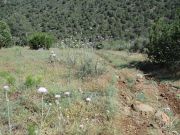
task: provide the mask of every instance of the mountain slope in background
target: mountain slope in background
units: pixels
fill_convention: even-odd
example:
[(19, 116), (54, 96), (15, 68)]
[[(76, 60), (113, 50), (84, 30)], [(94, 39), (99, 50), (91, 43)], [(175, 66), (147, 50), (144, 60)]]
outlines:
[(114, 39), (133, 40), (139, 37), (147, 37), (148, 29), (152, 23), (160, 17), (164, 17), (169, 20), (173, 19), (175, 17), (175, 13), (180, 4), (180, 0), (113, 0), (50, 0), (5, 0), (0, 2), (0, 18), (6, 21), (10, 25), (13, 36), (18, 38), (26, 35), (35, 31), (49, 32), (53, 33), (56, 37), (60, 39), (65, 38), (72, 36), (81, 39), (87, 39), (91, 41), (97, 41), (97, 40), (113, 38)]

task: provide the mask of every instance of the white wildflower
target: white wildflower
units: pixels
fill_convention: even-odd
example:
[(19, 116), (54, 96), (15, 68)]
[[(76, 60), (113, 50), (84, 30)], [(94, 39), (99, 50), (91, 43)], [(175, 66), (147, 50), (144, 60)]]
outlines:
[(39, 94), (40, 93), (46, 93), (44, 94), (48, 93), (48, 90), (46, 88), (42, 87), (41, 87), (37, 90)]
[(56, 57), (56, 54), (54, 53), (51, 55), (54, 57)]
[(68, 97), (69, 95), (70, 97), (70, 92), (65, 92), (64, 95)]
[(83, 126), (85, 125), (81, 124), (78, 126), (82, 129), (85, 127)]
[(62, 96), (58, 94), (54, 96), (56, 97), (55, 98), (59, 99), (59, 98)]
[(3, 89), (6, 91), (9, 91), (10, 87), (9, 89), (9, 86), (5, 85), (4, 87), (3, 85)]

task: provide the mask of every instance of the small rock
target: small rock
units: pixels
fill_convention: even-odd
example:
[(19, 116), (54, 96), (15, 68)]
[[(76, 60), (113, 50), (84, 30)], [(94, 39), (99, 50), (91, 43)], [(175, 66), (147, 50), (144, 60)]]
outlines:
[(165, 94), (163, 93), (160, 94), (161, 97), (165, 97)]
[(173, 135), (178, 135), (180, 134), (176, 131), (172, 131)]
[(87, 101), (85, 102), (91, 102), (91, 98), (89, 97), (88, 96), (85, 100)]
[(161, 120), (159, 121), (166, 125), (168, 125), (170, 123), (170, 119), (165, 113), (161, 111), (157, 111), (155, 115), (156, 119), (159, 120)]
[(127, 116), (130, 116), (131, 114), (130, 107), (125, 107), (124, 106), (123, 111), (122, 113)]
[(136, 81), (139, 82), (143, 82), (143, 79), (145, 77), (141, 74), (137, 74), (136, 77)]
[(143, 75), (138, 73), (136, 76), (137, 78), (142, 79), (143, 79), (144, 76)]
[(141, 103), (142, 102), (135, 102), (135, 103), (131, 105), (132, 109), (139, 112), (151, 113), (154, 114), (155, 113), (155, 109), (149, 105)]

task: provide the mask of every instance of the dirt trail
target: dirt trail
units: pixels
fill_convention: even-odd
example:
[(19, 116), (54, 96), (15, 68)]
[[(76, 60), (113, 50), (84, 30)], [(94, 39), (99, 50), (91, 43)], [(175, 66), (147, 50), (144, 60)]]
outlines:
[[(117, 122), (119, 126), (117, 128), (121, 129), (121, 133), (124, 135), (179, 135), (180, 129), (175, 129), (174, 126), (173, 120), (179, 120), (180, 116), (180, 100), (176, 98), (177, 93), (180, 92), (180, 90), (176, 89), (170, 85), (158, 83), (152, 80), (147, 79), (142, 73), (138, 75), (143, 75), (140, 77), (136, 74), (128, 69), (125, 70), (120, 70), (119, 79), (117, 85), (119, 92), (119, 100), (121, 104), (122, 108), (121, 112), (121, 118), (118, 119)], [(134, 82), (130, 85), (125, 78), (131, 78)], [(134, 76), (132, 79), (132, 75)]]
[[(157, 82), (152, 78), (147, 77), (140, 71), (136, 69), (132, 69), (128, 68), (117, 69), (115, 65), (113, 65), (112, 60), (108, 57), (102, 54), (98, 53), (99, 56), (106, 60), (107, 63), (115, 70), (118, 77), (117, 87), (119, 91), (118, 90), (119, 100), (119, 114), (115, 117), (114, 124), (117, 130), (118, 134), (123, 135), (180, 135), (180, 99), (177, 98), (177, 94), (180, 94), (180, 90), (176, 88), (169, 84), (165, 84)], [(116, 53), (112, 55), (117, 55)]]

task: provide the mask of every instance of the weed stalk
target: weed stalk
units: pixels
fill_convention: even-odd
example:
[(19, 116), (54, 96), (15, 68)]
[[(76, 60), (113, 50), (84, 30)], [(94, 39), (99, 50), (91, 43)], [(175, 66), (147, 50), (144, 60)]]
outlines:
[(11, 135), (12, 135), (11, 123), (10, 114), (10, 107), (8, 95), (8, 91), (5, 92), (7, 106), (8, 119), (9, 133)]

